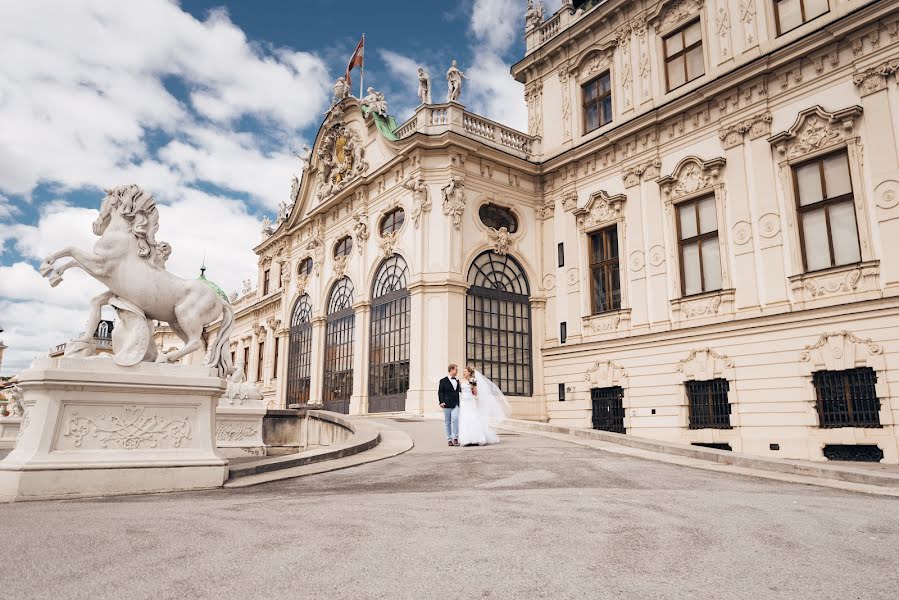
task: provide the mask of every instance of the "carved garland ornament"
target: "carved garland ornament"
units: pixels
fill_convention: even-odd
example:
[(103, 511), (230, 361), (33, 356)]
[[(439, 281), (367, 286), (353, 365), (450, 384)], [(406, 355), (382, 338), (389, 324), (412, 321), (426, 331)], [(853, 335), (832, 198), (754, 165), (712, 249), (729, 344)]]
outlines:
[(84, 437), (89, 436), (98, 439), (103, 448), (114, 447), (125, 450), (139, 450), (143, 448), (156, 448), (161, 440), (170, 439), (174, 447), (180, 447), (182, 440), (191, 439), (190, 426), (188, 418), (166, 418), (156, 414), (146, 414), (144, 408), (133, 406), (124, 408), (124, 415), (99, 415), (95, 417), (80, 417), (76, 411), (66, 424), (63, 436), (72, 437), (74, 447), (81, 447)]
[(860, 88), (860, 92), (863, 96), (886, 89), (887, 85), (887, 79), (889, 76), (899, 72), (899, 59), (895, 59), (857, 73), (853, 77), (853, 81), (856, 86)]
[[(843, 357), (844, 352), (844, 348), (846, 341), (859, 345), (865, 345), (869, 355), (878, 355), (882, 354), (883, 350), (882, 346), (873, 342), (871, 338), (861, 338), (846, 330), (836, 332), (830, 332), (822, 334), (817, 341), (813, 344), (805, 346), (799, 357), (801, 362), (810, 362), (813, 351), (829, 346), (832, 354), (834, 358), (839, 359)], [(838, 342), (832, 338), (839, 338)]]

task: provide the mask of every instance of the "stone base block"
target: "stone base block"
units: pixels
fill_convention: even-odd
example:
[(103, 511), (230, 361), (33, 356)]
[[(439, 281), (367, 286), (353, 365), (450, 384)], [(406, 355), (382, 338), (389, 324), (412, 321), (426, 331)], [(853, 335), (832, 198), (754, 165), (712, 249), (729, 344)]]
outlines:
[(227, 460), (216, 454), (214, 434), (216, 403), (226, 386), (212, 368), (146, 363), (124, 368), (102, 358), (47, 358), (38, 360), (18, 377), (24, 397), (25, 411), (17, 446), (0, 464), (0, 502), (202, 489), (222, 486), (227, 476)]
[(0, 417), (0, 450), (10, 450), (15, 447), (17, 438), (19, 433), (22, 420), (22, 417)]
[(266, 448), (263, 438), (263, 421), (266, 410), (261, 402), (248, 405), (230, 405), (224, 399), (219, 401), (219, 406), (216, 410), (216, 441), (219, 454), (230, 458), (252, 456), (266, 456)]

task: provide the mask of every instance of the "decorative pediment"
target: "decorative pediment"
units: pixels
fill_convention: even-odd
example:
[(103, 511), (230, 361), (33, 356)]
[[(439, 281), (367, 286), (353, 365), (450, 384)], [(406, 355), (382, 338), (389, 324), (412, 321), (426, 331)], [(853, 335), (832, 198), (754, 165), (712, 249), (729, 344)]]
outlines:
[(711, 190), (718, 184), (721, 170), (726, 162), (724, 158), (718, 158), (705, 161), (694, 156), (690, 156), (681, 160), (675, 168), (673, 174), (660, 178), (657, 181), (666, 197), (666, 200), (670, 201), (705, 190)]
[(601, 190), (591, 196), (586, 206), (575, 210), (574, 213), (578, 221), (579, 227), (583, 229), (615, 221), (621, 217), (623, 205), (627, 198), (625, 194), (618, 194), (610, 197), (607, 192)]
[(321, 200), (345, 188), (348, 184), (364, 174), (369, 167), (365, 159), (364, 141), (358, 131), (346, 123), (344, 112), (340, 105), (335, 105), (328, 114), (322, 129), (325, 131), (317, 147), (313, 164), (317, 168), (316, 196)]
[(855, 135), (856, 122), (863, 112), (861, 106), (854, 106), (834, 112), (829, 112), (818, 105), (800, 112), (793, 126), (786, 131), (776, 134), (767, 140), (787, 159), (799, 157), (824, 149), (842, 144)]
[(823, 333), (815, 343), (805, 346), (799, 356), (799, 360), (803, 363), (809, 363), (813, 371), (818, 370), (843, 370), (868, 365), (873, 357), (878, 357), (877, 362), (882, 358), (883, 350), (882, 346), (873, 342), (870, 338), (861, 338), (848, 331), (844, 331)]
[(688, 380), (704, 380), (724, 377), (726, 371), (734, 368), (734, 363), (732, 359), (709, 348), (691, 350), (687, 357), (678, 362), (677, 372), (684, 374)]
[(614, 49), (608, 44), (601, 46), (595, 46), (583, 52), (580, 57), (574, 62), (574, 66), (572, 70), (578, 77), (589, 78), (596, 76), (609, 69), (612, 66)]
[(660, 4), (657, 8), (655, 13), (650, 15), (648, 21), (653, 23), (657, 32), (664, 31), (674, 28), (700, 14), (704, 4), (703, 0), (672, 0), (672, 1)]
[(588, 369), (585, 375), (585, 381), (589, 382), (591, 388), (602, 388), (619, 386), (624, 387), (627, 385), (627, 374), (624, 368), (619, 364), (609, 360), (595, 361), (592, 366)]

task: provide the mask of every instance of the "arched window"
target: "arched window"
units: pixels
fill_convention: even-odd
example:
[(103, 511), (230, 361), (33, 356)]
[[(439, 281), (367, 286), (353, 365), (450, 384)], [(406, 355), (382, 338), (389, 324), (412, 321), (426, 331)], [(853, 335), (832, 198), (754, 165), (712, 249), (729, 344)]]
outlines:
[(305, 293), (297, 300), (291, 318), (289, 344), (288, 371), (286, 406), (293, 404), (307, 404), (309, 400), (311, 377), (312, 327), (311, 321), (312, 307), (309, 295)]
[(311, 257), (307, 257), (300, 262), (298, 269), (298, 274), (303, 277), (308, 277), (312, 273), (313, 267), (313, 262)]
[(485, 226), (490, 227), (497, 230), (503, 227), (507, 229), (509, 233), (516, 233), (518, 226), (518, 222), (513, 212), (509, 209), (492, 203), (488, 203), (480, 207), (479, 212), (479, 218)]
[(407, 265), (402, 257), (395, 254), (383, 262), (376, 275), (372, 293), (369, 365), (369, 412), (400, 412), (405, 410), (405, 400), (409, 385), (410, 359), (410, 297), (407, 288)]
[(515, 259), (489, 251), (481, 254), (473, 261), (468, 274), (469, 289), (467, 295), (466, 326), (466, 348), (467, 362), (490, 378), (506, 395), (519, 396), (532, 396), (532, 360), (530, 294), (528, 281), (523, 269)]
[(352, 237), (346, 236), (337, 242), (334, 252), (334, 256), (335, 258), (344, 256), (348, 256), (352, 250), (353, 244)]
[(110, 338), (109, 325), (108, 321), (100, 321), (97, 331), (96, 337), (102, 339), (106, 339)]
[(405, 217), (404, 209), (400, 208), (396, 208), (385, 215), (382, 219), (380, 225), (380, 232), (382, 236), (392, 233), (401, 229), (403, 225)]
[(325, 341), (323, 390), (323, 409), (348, 415), (353, 385), (353, 354), (355, 319), (353, 305), (353, 284), (346, 276), (335, 283), (329, 296)]

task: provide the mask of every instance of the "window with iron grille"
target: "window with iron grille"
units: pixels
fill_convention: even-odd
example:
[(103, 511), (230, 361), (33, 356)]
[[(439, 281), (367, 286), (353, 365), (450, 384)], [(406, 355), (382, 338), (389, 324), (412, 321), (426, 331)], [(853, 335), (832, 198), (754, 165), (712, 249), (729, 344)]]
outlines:
[(877, 376), (873, 368), (864, 367), (838, 371), (820, 371), (813, 374), (813, 384), (816, 390), (817, 400), (816, 405), (821, 428), (857, 427), (880, 428), (880, 403), (875, 387)]
[(728, 400), (729, 382), (725, 379), (721, 378), (703, 381), (686, 381), (685, 385), (689, 404), (689, 429), (731, 429), (730, 417), (731, 413), (731, 407)]
[(720, 250), (718, 234), (716, 198), (712, 195), (697, 199), (679, 203), (676, 208), (676, 213), (682, 294), (686, 296), (706, 292), (720, 290), (722, 286), (722, 276)]
[(621, 309), (621, 296), (619, 262), (618, 235), (617, 224), (590, 234), (590, 257), (592, 314)]
[(347, 236), (337, 242), (334, 252), (334, 258), (345, 256), (347, 256), (351, 253), (353, 245), (352, 238)]
[(829, 12), (829, 0), (774, 0), (775, 16), (777, 35), (782, 35), (800, 26), (805, 23)]
[(528, 280), (521, 265), (509, 255), (500, 255), (489, 250), (475, 258), (469, 270), (468, 277), (469, 287), (466, 304), (466, 346), (467, 362), (491, 379), (507, 396), (530, 396), (532, 392), (532, 357), (530, 292)]
[(396, 412), (405, 410), (405, 399), (409, 386), (410, 364), (410, 297), (407, 287), (407, 264), (400, 255), (395, 254), (383, 262), (376, 275), (372, 294), (369, 363), (369, 403), (368, 412)]
[(802, 255), (806, 271), (812, 271), (856, 263), (861, 260), (858, 232), (847, 152), (846, 150), (809, 161), (793, 168), (795, 194), (797, 199)]
[(485, 226), (498, 230), (503, 227), (507, 229), (509, 233), (517, 233), (518, 222), (513, 212), (508, 208), (491, 203), (480, 206), (479, 213), (479, 218)]
[(353, 385), (353, 360), (355, 317), (353, 306), (353, 286), (349, 278), (343, 277), (334, 284), (329, 299), (325, 339), (323, 390), (322, 395), (324, 409), (348, 415)]
[(297, 301), (292, 314), (290, 330), (287, 380), (287, 406), (294, 404), (308, 404), (310, 397), (311, 373), (312, 338), (312, 326), (311, 322), (312, 310), (311, 300), (308, 294), (304, 294)]
[(382, 236), (392, 233), (401, 229), (404, 222), (405, 214), (403, 208), (396, 208), (385, 215), (381, 221), (380, 228), (380, 232)]
[(611, 122), (613, 117), (612, 112), (612, 93), (610, 73), (606, 72), (598, 77), (582, 85), (585, 134)]
[(622, 433), (626, 433), (624, 422), (623, 393), (623, 388), (619, 386), (604, 388), (591, 388), (592, 418), (593, 429)]
[(704, 75), (704, 61), (701, 26), (700, 20), (696, 20), (664, 38), (664, 52), (665, 58), (667, 91), (673, 90)]

